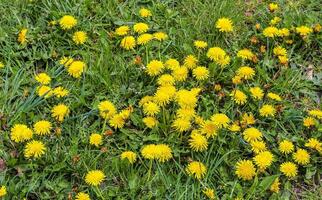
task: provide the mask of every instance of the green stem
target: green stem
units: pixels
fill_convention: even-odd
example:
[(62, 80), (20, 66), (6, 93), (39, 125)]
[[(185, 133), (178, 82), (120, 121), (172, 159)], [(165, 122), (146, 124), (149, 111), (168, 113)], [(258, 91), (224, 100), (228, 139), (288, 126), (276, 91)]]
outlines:
[(149, 61), (148, 54), (148, 49), (147, 44), (145, 50), (146, 48), (146, 65), (147, 65)]
[(224, 68), (225, 67), (221, 67), (220, 65), (220, 71), (218, 75), (219, 78), (222, 73)]
[(104, 199), (103, 195), (101, 191), (98, 187), (95, 187), (94, 190), (97, 196), (98, 196), (102, 199)]
[(107, 119), (105, 119), (104, 122), (101, 134), (103, 134), (105, 130), (107, 121)]
[(159, 57), (160, 62), (161, 60), (161, 42), (159, 42), (159, 52), (158, 50)]
[(165, 113), (165, 109), (166, 108), (162, 107), (162, 114), (163, 120), (163, 124), (166, 125), (166, 118)]
[(153, 161), (151, 158), (150, 162), (148, 174), (147, 183), (150, 179), (152, 168)]

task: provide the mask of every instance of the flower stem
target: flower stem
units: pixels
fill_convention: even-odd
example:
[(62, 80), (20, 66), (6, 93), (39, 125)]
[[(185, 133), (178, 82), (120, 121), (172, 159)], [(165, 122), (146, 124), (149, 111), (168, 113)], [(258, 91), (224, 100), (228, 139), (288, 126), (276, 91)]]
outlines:
[(151, 158), (150, 162), (148, 174), (147, 183), (150, 179), (152, 168), (152, 166), (153, 162)]

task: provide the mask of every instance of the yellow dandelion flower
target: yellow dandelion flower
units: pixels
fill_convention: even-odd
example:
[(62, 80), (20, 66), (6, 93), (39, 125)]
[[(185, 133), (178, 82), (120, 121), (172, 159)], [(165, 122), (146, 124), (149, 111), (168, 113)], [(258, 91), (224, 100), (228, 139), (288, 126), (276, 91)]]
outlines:
[(279, 9), (279, 7), (277, 3), (270, 3), (268, 7), (271, 12), (273, 12)]
[(87, 39), (87, 35), (86, 32), (82, 31), (78, 31), (74, 33), (72, 38), (75, 43), (78, 44), (83, 44), (85, 43)]
[(89, 195), (83, 192), (79, 192), (76, 196), (76, 199), (74, 200), (91, 200)]
[(223, 68), (230, 63), (230, 59), (231, 60), (229, 56), (227, 55), (222, 59), (215, 62)]
[(118, 114), (117, 114), (113, 116), (112, 117), (109, 122), (110, 126), (114, 128), (115, 129), (119, 128), (123, 128), (125, 124), (125, 121), (122, 115)]
[(247, 66), (243, 66), (239, 68), (236, 73), (237, 73), (237, 75), (245, 79), (245, 80), (252, 79), (255, 74), (255, 70), (252, 68)]
[(274, 193), (278, 193), (280, 189), (280, 183), (279, 178), (276, 178), (273, 183), (272, 183), (270, 187), (270, 191)]
[(107, 119), (109, 119), (117, 113), (115, 112), (117, 112), (115, 107), (113, 103), (107, 100), (100, 102), (98, 106), (99, 112), (102, 118)]
[(59, 98), (67, 96), (69, 93), (69, 91), (63, 87), (61, 86), (54, 88), (53, 93), (57, 98)]
[(51, 81), (51, 77), (49, 75), (45, 73), (40, 73), (35, 76), (35, 80), (39, 83), (44, 85), (48, 85)]
[(245, 113), (242, 115), (241, 124), (250, 125), (251, 125), (255, 124), (256, 121), (253, 115), (253, 114), (250, 113), (250, 114)]
[(310, 117), (307, 117), (303, 119), (303, 124), (306, 128), (307, 127), (315, 126), (316, 120), (314, 118)]
[(6, 186), (1, 186), (0, 189), (0, 197), (4, 197), (7, 193)]
[(206, 80), (209, 76), (209, 71), (206, 67), (200, 66), (196, 67), (195, 69), (193, 69), (192, 73), (194, 77), (198, 80), (203, 81), (201, 80)]
[(63, 30), (67, 30), (73, 28), (75, 25), (76, 27), (77, 21), (73, 16), (70, 15), (66, 15), (62, 17), (59, 21), (59, 23), (61, 27)]
[(259, 153), (267, 150), (265, 142), (258, 140), (252, 140), (250, 143), (252, 150), (255, 154), (259, 154)]
[(244, 48), (246, 49), (239, 50), (237, 53), (237, 57), (247, 60), (252, 60), (255, 55), (253, 54), (251, 50)]
[(144, 45), (151, 41), (153, 39), (153, 35), (147, 33), (140, 35), (137, 39), (137, 44), (140, 45)]
[(141, 152), (142, 156), (146, 159), (147, 159), (151, 160), (156, 159), (157, 152), (156, 151), (157, 149), (155, 144), (151, 144), (147, 145), (143, 147), (142, 146)]
[(314, 138), (310, 138), (306, 144), (305, 142), (305, 146), (316, 150), (320, 152), (321, 152), (322, 148), (322, 144), (319, 140)]
[(309, 115), (315, 117), (319, 119), (322, 119), (322, 111), (317, 109), (313, 109), (315, 110), (309, 110), (308, 113)]
[(174, 70), (180, 67), (180, 62), (179, 64), (178, 60), (171, 58), (169, 59), (165, 62), (165, 66), (167, 69)]
[(194, 117), (194, 121), (198, 126), (202, 127), (202, 125), (206, 122), (203, 118), (203, 117), (196, 115)]
[(49, 21), (48, 25), (51, 26), (55, 26), (57, 23), (57, 21), (55, 20), (51, 20), (53, 21)]
[(24, 44), (27, 42), (26, 36), (28, 31), (29, 30), (25, 28), (21, 30), (18, 35), (18, 42), (23, 45)]
[(285, 28), (281, 28), (283, 29), (279, 29), (277, 35), (281, 37), (287, 37), (291, 34), (290, 33), (289, 29)]
[(50, 87), (46, 85), (42, 85), (42, 86), (37, 87), (37, 92), (38, 96), (46, 98), (48, 98), (52, 96), (53, 92), (51, 88), (52, 87)]
[(14, 142), (18, 142), (17, 143), (26, 141), (32, 138), (33, 134), (32, 130), (25, 125), (23, 124), (15, 124), (11, 129), (11, 133), (10, 137)]
[(135, 163), (137, 159), (137, 157), (136, 153), (135, 153), (131, 151), (124, 151), (123, 153), (122, 151), (121, 158), (122, 160), (126, 160), (125, 159), (131, 164)]
[(172, 75), (176, 81), (185, 81), (187, 79), (188, 75), (188, 68), (184, 66), (176, 68), (175, 68), (172, 73)]
[(68, 68), (68, 74), (75, 78), (80, 78), (80, 77), (82, 74), (84, 70), (86, 65), (85, 64), (84, 62), (80, 61), (75, 61), (73, 62), (72, 62)]
[(207, 42), (200, 40), (195, 40), (194, 42), (194, 46), (198, 49), (204, 49), (208, 46)]
[(163, 71), (164, 67), (163, 63), (161, 61), (155, 60), (153, 60), (149, 62), (146, 68), (146, 73), (147, 71), (148, 75), (152, 76), (156, 76), (160, 74)]
[(5, 65), (4, 66), (3, 62), (0, 62), (0, 69), (4, 67)]
[(242, 129), (241, 128), (238, 124), (239, 123), (233, 123), (233, 124), (229, 126), (229, 130), (233, 132), (238, 132)]
[(156, 103), (152, 102), (147, 102), (149, 103), (145, 103), (143, 106), (143, 110), (144, 114), (148, 115), (149, 116), (153, 116), (159, 113), (160, 112), (160, 108)]
[(67, 115), (69, 114), (69, 110), (68, 106), (67, 106), (63, 104), (59, 104), (55, 106), (54, 106), (51, 111), (51, 116), (60, 122), (62, 122)]
[(132, 106), (128, 106), (130, 107), (124, 109), (119, 112), (119, 115), (125, 120), (127, 120), (130, 116), (133, 111), (133, 110)]
[(253, 98), (259, 100), (261, 100), (262, 99), (264, 95), (263, 90), (259, 87), (253, 87), (248, 91), (250, 91)]
[(163, 32), (157, 32), (153, 34), (153, 38), (159, 41), (163, 41), (167, 39), (168, 37), (169, 36), (165, 33)]
[(248, 128), (244, 130), (243, 134), (243, 138), (248, 142), (259, 140), (261, 140), (263, 135), (262, 134), (259, 130), (253, 127), (249, 128)]
[(289, 64), (288, 63), (288, 59), (287, 56), (278, 56), (278, 57), (280, 64), (285, 65)]
[(121, 41), (120, 46), (124, 49), (129, 50), (134, 49), (136, 45), (136, 41), (134, 37), (132, 36), (128, 36), (124, 37)]
[(272, 38), (276, 36), (278, 36), (279, 32), (279, 29), (275, 27), (271, 26), (269, 27), (268, 27), (263, 30), (263, 34), (265, 37), (269, 37)]
[(315, 24), (313, 28), (314, 30), (314, 32), (320, 32), (322, 28), (322, 26), (319, 24)]
[(189, 141), (189, 145), (192, 150), (197, 152), (201, 152), (207, 150), (208, 145), (207, 138), (204, 136), (198, 133), (198, 131), (192, 131)]
[(222, 88), (223, 87), (219, 84), (215, 84), (214, 86), (214, 90), (217, 92), (221, 90)]
[(294, 146), (292, 142), (285, 140), (283, 140), (283, 141), (279, 143), (279, 151), (285, 154), (289, 154), (289, 153), (293, 152), (294, 148)]
[(174, 85), (175, 81), (174, 77), (172, 75), (168, 74), (164, 74), (160, 76), (157, 81), (158, 85), (163, 86), (170, 86)]
[(273, 163), (274, 159), (274, 157), (272, 153), (268, 151), (264, 151), (259, 153), (253, 158), (255, 164), (256, 164), (261, 171), (262, 171), (268, 168)]
[(189, 175), (194, 177), (195, 178), (199, 180), (203, 178), (205, 175), (207, 171), (207, 170), (206, 166), (202, 163), (197, 161), (192, 161), (194, 162), (189, 163), (187, 167), (186, 166), (186, 171)]
[(196, 88), (192, 88), (190, 92), (196, 97), (198, 94), (199, 96), (199, 93), (203, 90), (201, 88), (195, 87)]
[(267, 97), (273, 100), (280, 101), (283, 99), (277, 94), (270, 92), (267, 94)]
[(153, 101), (153, 96), (144, 96), (139, 102), (139, 106), (141, 107), (146, 103)]
[(162, 144), (154, 145), (156, 144), (151, 144), (143, 147), (141, 151), (142, 156), (146, 159), (154, 160), (155, 159), (159, 161), (160, 162), (164, 162), (170, 160), (172, 157), (172, 151), (170, 147), (168, 145)]
[(140, 16), (144, 18), (151, 17), (152, 15), (151, 11), (150, 10), (145, 8), (141, 8), (139, 11)]
[(30, 158), (32, 157), (36, 158), (40, 157), (45, 153), (46, 149), (45, 145), (40, 141), (33, 140), (29, 142), (28, 142), (25, 147), (24, 151), (24, 155), (26, 158)]
[(174, 120), (172, 124), (172, 127), (176, 129), (177, 131), (182, 132), (187, 131), (189, 130), (191, 126), (191, 121), (190, 123), (189, 119), (183, 118), (178, 118)]
[(95, 186), (97, 186), (101, 184), (105, 178), (106, 177), (104, 173), (100, 170), (92, 170), (88, 172), (85, 177), (85, 182), (90, 185)]
[(256, 174), (256, 170), (254, 165), (253, 164), (251, 160), (241, 160), (236, 163), (236, 169), (235, 174), (240, 178), (244, 180), (249, 180), (253, 179), (253, 178)]
[(176, 92), (176, 88), (173, 86), (162, 86), (158, 88), (154, 96), (154, 100), (157, 104), (161, 106), (165, 106), (166, 104), (170, 103), (170, 102), (175, 96)]
[(156, 145), (157, 147), (157, 155), (156, 157), (159, 162), (164, 162), (170, 160), (172, 157), (172, 151), (170, 147), (168, 145), (164, 144), (160, 144)]
[(230, 94), (235, 102), (236, 103), (239, 105), (243, 105), (247, 102), (247, 98), (246, 94), (245, 94), (241, 91), (237, 89), (231, 92), (233, 93)]
[(206, 138), (215, 137), (217, 134), (217, 129), (218, 129), (216, 125), (213, 121), (207, 120), (201, 125), (200, 132), (203, 134), (205, 134)]
[(50, 134), (51, 128), (52, 130), (52, 126), (51, 122), (50, 122), (46, 120), (41, 120), (37, 122), (36, 122), (33, 127), (35, 134), (42, 135), (46, 135)]
[(192, 108), (196, 107), (198, 99), (197, 100), (197, 95), (199, 94), (194, 93), (192, 90), (190, 91), (183, 89), (181, 90), (179, 90), (176, 94), (176, 101), (182, 109), (183, 108)]
[(270, 25), (273, 26), (274, 26), (279, 23), (282, 19), (279, 17), (275, 16), (270, 22)]
[(215, 62), (223, 67), (229, 64), (230, 62), (230, 58), (224, 50), (219, 47), (213, 47), (209, 49), (207, 53), (207, 57), (211, 60)]
[(208, 198), (212, 200), (216, 199), (215, 198), (215, 191), (213, 189), (209, 188), (205, 188), (203, 191), (203, 194)]
[(135, 32), (140, 34), (144, 33), (148, 31), (149, 27), (147, 24), (143, 23), (136, 23), (133, 27), (133, 28)]
[(232, 78), (232, 83), (237, 85), (238, 84), (242, 83), (242, 77), (237, 75)]
[(188, 119), (190, 120), (194, 118), (196, 113), (194, 109), (195, 108), (179, 108), (176, 113), (177, 113), (178, 118), (183, 118)]
[(271, 105), (266, 104), (262, 106), (259, 111), (260, 115), (260, 116), (267, 117), (269, 116), (274, 117), (276, 113), (276, 109)]
[(89, 138), (89, 140), (90, 144), (95, 146), (98, 147), (103, 143), (102, 138), (102, 136), (101, 135), (96, 133), (92, 133)]
[(296, 152), (293, 153), (293, 158), (298, 164), (303, 165), (307, 165), (310, 161), (310, 156), (308, 152), (306, 150), (302, 149), (299, 148)]
[(280, 165), (280, 170), (283, 174), (289, 178), (292, 178), (296, 176), (298, 172), (298, 168), (297, 165), (291, 162), (285, 162)]
[(304, 37), (308, 35), (313, 32), (313, 29), (309, 27), (305, 26), (299, 26), (301, 27), (297, 27), (296, 30), (297, 33)]
[(119, 36), (123, 36), (127, 35), (130, 30), (130, 28), (128, 26), (124, 25), (119, 27), (115, 30), (115, 34)]
[(227, 116), (227, 115), (220, 113), (216, 113), (218, 114), (214, 114), (211, 118), (211, 121), (219, 128), (224, 128), (228, 127), (228, 122), (229, 124), (230, 120)]
[(233, 30), (233, 26), (232, 21), (228, 18), (224, 18), (226, 17), (222, 18), (221, 18), (217, 20), (216, 24), (216, 28), (219, 29), (220, 32), (232, 32)]
[(226, 52), (222, 49), (219, 47), (213, 47), (209, 49), (207, 53), (207, 57), (214, 61), (220, 60), (223, 59), (223, 58), (226, 54)]
[(189, 55), (185, 57), (184, 62), (184, 66), (188, 68), (188, 69), (192, 69), (196, 67), (198, 62), (198, 59), (193, 55)]
[(158, 123), (157, 119), (153, 117), (146, 117), (142, 119), (143, 123), (149, 128), (151, 128), (155, 127)]
[(70, 65), (70, 64), (74, 62), (74, 59), (70, 57), (64, 57), (66, 56), (62, 57), (59, 61), (60, 64), (65, 66), (67, 69)]
[(274, 55), (279, 56), (286, 56), (287, 54), (287, 50), (284, 48), (280, 46), (276, 46), (278, 47), (274, 47), (273, 51)]

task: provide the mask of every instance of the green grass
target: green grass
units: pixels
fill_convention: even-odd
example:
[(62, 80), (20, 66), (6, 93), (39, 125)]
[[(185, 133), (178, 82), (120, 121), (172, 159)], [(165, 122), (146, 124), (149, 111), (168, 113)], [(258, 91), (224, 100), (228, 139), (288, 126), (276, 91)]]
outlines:
[[(145, 65), (147, 60), (175, 58), (182, 62), (184, 57), (189, 54), (197, 54), (192, 42), (197, 39), (207, 40), (209, 47), (220, 46), (233, 56), (241, 48), (250, 48), (254, 52), (259, 52), (260, 44), (251, 46), (249, 40), (252, 35), (261, 36), (254, 26), (258, 22), (262, 27), (266, 27), (273, 15), (267, 11), (267, 2), (220, 0), (186, 0), (182, 1), (168, 0), (159, 1), (145, 0), (122, 1), (74, 0), (63, 1), (49, 0), (0, 1), (0, 61), (6, 64), (6, 68), (0, 69), (0, 158), (5, 161), (6, 167), (0, 170), (0, 184), (7, 186), (8, 193), (5, 199), (68, 199), (70, 194), (73, 200), (77, 191), (87, 191), (93, 199), (201, 199), (205, 198), (201, 191), (207, 186), (216, 189), (216, 195), (222, 199), (233, 199), (238, 196), (247, 199), (318, 199), (321, 195), (321, 154), (314, 153), (310, 165), (301, 168), (298, 179), (289, 181), (282, 177), (281, 193), (272, 195), (266, 189), (278, 173), (279, 160), (264, 174), (248, 182), (240, 181), (234, 174), (235, 164), (239, 159), (251, 156), (251, 152), (240, 135), (234, 135), (226, 130), (222, 130), (217, 137), (209, 142), (208, 151), (201, 153), (192, 152), (187, 144), (190, 134), (186, 133), (181, 136), (168, 126), (171, 122), (167, 120), (158, 129), (148, 130), (141, 121), (143, 114), (137, 103), (144, 96), (153, 94), (156, 87), (155, 81), (148, 77), (142, 68), (133, 63), (135, 56), (141, 56)], [(256, 84), (278, 93), (284, 98), (283, 105), (284, 111), (275, 118), (262, 120), (257, 125), (265, 134), (265, 138), (272, 152), (277, 155), (278, 140), (288, 138), (303, 146), (307, 138), (314, 137), (321, 139), (321, 127), (310, 130), (304, 129), (301, 122), (308, 109), (320, 108), (321, 82), (322, 77), (320, 47), (322, 39), (320, 33), (311, 38), (306, 43), (294, 37), (295, 44), (286, 47), (291, 61), (288, 68), (277, 68), (270, 51), (259, 57), (259, 62), (254, 66), (257, 74), (252, 83)], [(209, 65), (211, 79), (204, 87), (206, 91), (211, 91), (214, 83), (223, 84), (226, 95), (222, 100), (214, 92), (204, 92), (197, 108), (198, 113), (206, 118), (217, 112), (224, 112), (233, 120), (239, 119), (239, 112), (250, 112), (257, 109), (258, 103), (252, 102), (243, 108), (233, 104), (228, 95), (233, 87), (229, 82), (235, 71), (242, 63), (235, 59), (226, 71), (220, 74), (217, 66)], [(170, 39), (161, 45), (151, 44), (146, 55), (146, 48), (139, 48), (135, 51), (125, 51), (119, 48), (119, 39), (110, 35), (117, 26), (143, 21), (137, 14), (140, 7), (146, 7), (152, 10), (153, 18), (147, 22), (152, 26), (152, 30), (161, 30), (167, 33)], [(47, 153), (40, 159), (30, 161), (24, 158), (23, 151), (24, 145), (15, 143), (10, 140), (10, 128), (17, 123), (24, 123), (30, 125), (43, 118), (54, 121), (54, 127), (63, 129), (60, 136), (53, 131), (52, 136), (41, 139), (47, 146)], [(104, 120), (99, 117), (97, 106), (99, 102), (106, 99), (111, 100), (120, 110), (131, 105), (136, 109), (125, 128), (114, 131), (113, 135), (105, 138), (103, 147), (107, 148), (106, 152), (89, 145), (88, 138), (92, 132), (104, 132), (103, 127)], [(283, 18), (283, 27), (318, 24), (319, 20), (319, 2), (314, 0), (282, 1), (278, 3), (284, 9), (277, 14)], [(173, 149), (174, 159), (164, 164), (154, 162), (150, 178), (148, 178), (149, 162), (139, 156), (139, 161), (133, 165), (121, 161), (119, 156), (122, 151), (129, 149), (139, 153), (142, 146), (151, 143), (166, 143)], [(53, 79), (52, 86), (63, 86), (69, 89), (71, 94), (62, 100), (54, 98), (46, 99), (37, 96), (34, 75), (45, 70)], [(48, 21), (60, 19), (64, 14), (70, 14), (78, 18), (77, 30), (83, 30), (88, 33), (89, 41), (81, 46), (75, 45), (71, 39), (71, 31), (62, 31), (58, 26), (52, 27), (48, 26)], [(64, 55), (83, 59), (88, 67), (82, 78), (76, 80), (68, 75), (58, 61)], [(189, 160), (200, 160), (207, 166), (208, 172), (201, 183), (189, 176), (183, 171)], [(50, 116), (51, 107), (62, 101), (70, 106), (71, 114), (62, 124), (56, 123)], [(92, 169), (100, 169), (108, 176), (100, 188), (89, 187), (84, 181), (85, 174)], [(218, 32), (214, 26), (215, 21), (222, 16), (230, 17), (235, 24), (235, 32), (227, 36)], [(17, 34), (24, 27), (28, 28), (28, 45), (22, 46), (17, 43)], [(305, 72), (308, 65), (313, 65), (314, 76), (312, 81), (307, 80)], [(174, 106), (164, 110), (164, 115), (169, 119), (175, 116)], [(178, 88), (191, 88), (198, 83), (182, 83)], [(207, 65), (206, 57), (200, 56), (201, 64)], [(246, 11), (252, 13), (250, 17), (245, 16)]]

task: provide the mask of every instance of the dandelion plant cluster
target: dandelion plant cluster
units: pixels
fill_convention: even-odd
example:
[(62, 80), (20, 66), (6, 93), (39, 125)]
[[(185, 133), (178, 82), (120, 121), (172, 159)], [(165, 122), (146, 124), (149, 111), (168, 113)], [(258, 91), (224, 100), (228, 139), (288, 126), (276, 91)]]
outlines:
[[(132, 16), (130, 22), (122, 21), (99, 33), (97, 38), (82, 26), (82, 18), (68, 13), (48, 22), (48, 26), (71, 44), (58, 55), (52, 55), (55, 72), (43, 70), (35, 72), (31, 80), (37, 99), (45, 104), (35, 105), (32, 109), (48, 111), (38, 116), (37, 120), (16, 118), (6, 133), (8, 137), (3, 142), (11, 145), (20, 150), (14, 162), (25, 162), (36, 167), (43, 166), (52, 156), (62, 157), (61, 153), (49, 141), (52, 137), (72, 143), (77, 139), (86, 143), (85, 148), (80, 144), (65, 147), (73, 153), (78, 149), (78, 155), (72, 158), (66, 154), (63, 160), (72, 162), (76, 165), (69, 168), (67, 179), (76, 180), (65, 199), (87, 200), (94, 199), (111, 199), (106, 196), (109, 183), (118, 184), (118, 175), (125, 173), (142, 175), (145, 183), (153, 182), (153, 178), (163, 175), (177, 175), (180, 182), (198, 184), (202, 198), (214, 199), (241, 199), (247, 195), (241, 188), (254, 188), (260, 180), (265, 198), (271, 195), (280, 195), (289, 183), (303, 182), (304, 177), (309, 175), (312, 165), (315, 170), (322, 153), (321, 130), (322, 110), (317, 106), (296, 106), (298, 112), (292, 116), (288, 93), (293, 92), (276, 85), (276, 80), (283, 70), (290, 70), (295, 52), (302, 50), (294, 44), (307, 44), (311, 37), (317, 37), (321, 30), (318, 26), (299, 24), (294, 27), (284, 26), (281, 5), (274, 3), (268, 3), (266, 10), (269, 19), (265, 22), (253, 24), (250, 39), (237, 46), (229, 42), (240, 30), (240, 26), (233, 17), (224, 15), (216, 19), (204, 19), (212, 21), (212, 31), (229, 45), (208, 39), (207, 35), (186, 38), (189, 44), (189, 50), (180, 52), (171, 49), (176, 41), (172, 28), (159, 26), (154, 18), (156, 14), (149, 8), (141, 8)], [(111, 41), (107, 44), (115, 57), (123, 57), (128, 60), (138, 77), (135, 81), (141, 85), (140, 90), (134, 92), (134, 102), (131, 97), (112, 94), (99, 95), (94, 93), (87, 99), (77, 98), (70, 84), (75, 84), (84, 93), (88, 92), (81, 85), (94, 73), (90, 58), (81, 54), (72, 54), (70, 48), (76, 51), (100, 39), (103, 35)], [(24, 27), (16, 35), (16, 44), (27, 49), (33, 39), (30, 34), (35, 30)], [(0, 198), (8, 196), (13, 189), (7, 190), (6, 182), (1, 179)], [(68, 130), (64, 127), (73, 127), (74, 120), (79, 120), (89, 129), (85, 131), (77, 127)], [(224, 187), (234, 187), (238, 184), (239, 192), (232, 191), (228, 198)], [(109, 161), (110, 165), (117, 166), (111, 173), (101, 162)], [(281, 124), (295, 119), (296, 124), (282, 126)], [(0, 71), (7, 67), (7, 63), (0, 61)], [(97, 53), (95, 48), (88, 47), (93, 55)], [(89, 163), (82, 158), (91, 154)], [(72, 131), (78, 134), (76, 138), (69, 136)], [(80, 166), (81, 170), (73, 171), (75, 166)], [(295, 130), (297, 136), (290, 134), (291, 130)], [(95, 84), (88, 83), (91, 87), (96, 88)], [(131, 180), (130, 187), (136, 184)], [(127, 186), (120, 184), (119, 188)]]

